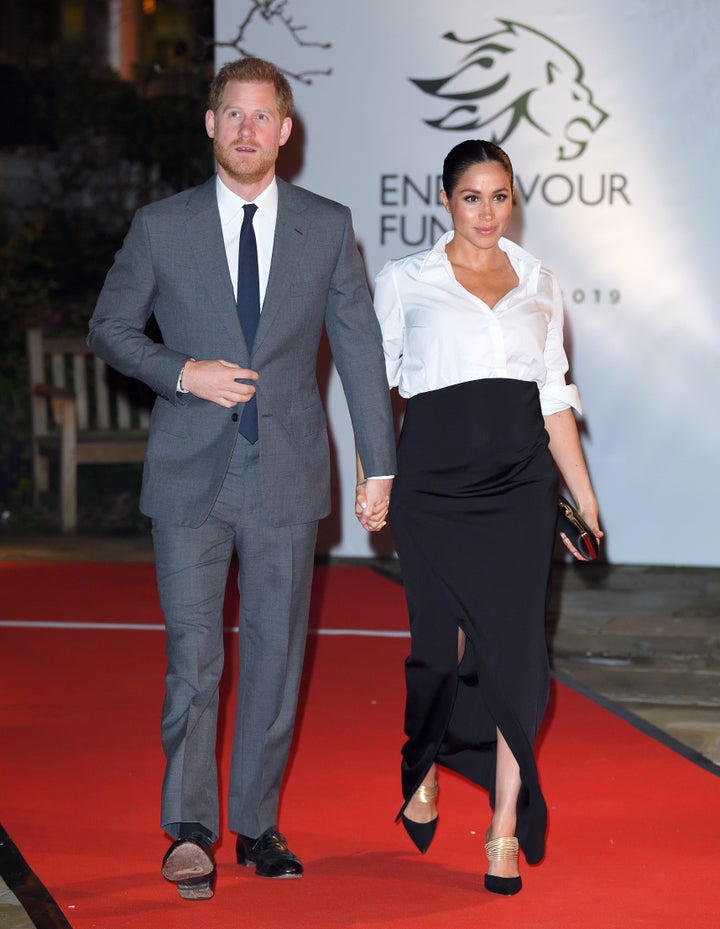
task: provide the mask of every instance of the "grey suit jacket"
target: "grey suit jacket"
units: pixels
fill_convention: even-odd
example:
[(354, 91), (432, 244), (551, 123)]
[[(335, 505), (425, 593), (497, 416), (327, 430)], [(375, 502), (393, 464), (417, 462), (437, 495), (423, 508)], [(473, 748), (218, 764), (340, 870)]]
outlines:
[[(263, 495), (269, 517), (276, 526), (313, 521), (327, 514), (330, 507), (329, 453), (326, 420), (317, 384), (317, 353), (324, 324), (348, 403), (355, 436), (366, 474), (395, 474), (394, 432), (379, 329), (346, 207), (279, 180), (278, 212), (271, 268), (253, 353), (249, 356), (239, 322), (224, 246), (213, 178), (202, 185), (139, 210), (107, 276), (91, 320), (88, 342), (92, 350), (116, 369), (149, 385), (158, 395), (153, 409), (140, 505), (145, 514), (195, 528), (205, 521), (218, 494), (236, 440), (240, 407), (230, 410), (176, 390), (179, 374), (187, 358), (228, 360), (260, 372), (257, 390)], [(145, 334), (146, 323), (153, 313), (163, 338), (157, 343)]]

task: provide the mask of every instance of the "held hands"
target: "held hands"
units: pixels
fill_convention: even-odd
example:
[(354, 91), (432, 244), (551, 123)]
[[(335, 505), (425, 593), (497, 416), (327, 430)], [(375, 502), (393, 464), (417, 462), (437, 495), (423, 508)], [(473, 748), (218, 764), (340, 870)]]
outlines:
[(247, 402), (255, 393), (255, 386), (241, 381), (255, 381), (260, 377), (257, 372), (223, 360), (205, 360), (201, 361), (187, 360), (183, 371), (181, 386), (197, 397), (210, 401), (226, 408), (232, 408), (238, 404)]
[(392, 479), (367, 479), (358, 482), (356, 486), (356, 493), (355, 514), (363, 528), (370, 532), (377, 532), (387, 524), (387, 516), (392, 485)]

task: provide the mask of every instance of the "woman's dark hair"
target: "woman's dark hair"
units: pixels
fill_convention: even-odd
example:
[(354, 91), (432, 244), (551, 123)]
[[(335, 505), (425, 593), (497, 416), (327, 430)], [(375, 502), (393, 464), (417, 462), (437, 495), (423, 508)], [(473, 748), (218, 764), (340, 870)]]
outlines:
[(514, 176), (511, 161), (503, 149), (491, 142), (483, 140), (467, 140), (460, 143), (450, 150), (445, 159), (443, 165), (442, 181), (445, 194), (450, 198), (460, 178), (467, 169), (478, 163), (495, 162), (501, 165), (507, 173), (510, 181), (510, 187), (514, 187)]

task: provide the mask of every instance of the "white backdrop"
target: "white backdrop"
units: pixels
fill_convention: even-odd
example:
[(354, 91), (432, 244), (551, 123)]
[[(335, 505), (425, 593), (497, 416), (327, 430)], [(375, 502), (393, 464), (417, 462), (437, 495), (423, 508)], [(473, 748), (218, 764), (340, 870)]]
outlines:
[[(295, 147), (285, 154), (283, 177), (349, 205), (371, 281), (387, 259), (429, 246), (447, 220), (437, 201), (437, 180), (445, 153), (463, 138), (494, 138), (508, 151), (517, 172), (518, 202), (511, 235), (558, 274), (565, 294), (567, 348), (586, 413), (582, 422), (584, 448), (601, 506), (609, 559), (615, 563), (720, 565), (718, 469), (720, 462), (720, 316), (717, 277), (720, 123), (720, 4), (715, 0), (551, 0), (540, 5), (529, 0), (438, 3), (434, 0), (215, 0), (219, 64), (245, 53), (269, 58), (290, 75), (296, 99)], [(338, 375), (330, 373), (327, 398), (337, 468), (334, 528), (326, 534), (328, 550), (337, 555), (367, 555), (374, 545), (353, 520), (354, 444)]]

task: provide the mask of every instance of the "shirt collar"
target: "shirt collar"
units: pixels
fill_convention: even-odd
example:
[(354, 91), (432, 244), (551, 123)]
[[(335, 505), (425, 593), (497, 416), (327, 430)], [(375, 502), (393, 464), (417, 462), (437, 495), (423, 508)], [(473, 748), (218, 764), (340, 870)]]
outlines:
[(499, 246), (508, 256), (521, 284), (526, 282), (533, 290), (537, 290), (538, 280), (542, 262), (511, 240), (502, 237), (499, 241)]
[[(541, 262), (520, 246), (505, 237), (501, 237), (498, 243), (499, 248), (506, 253), (518, 277), (520, 283), (527, 282), (531, 287), (536, 287), (541, 266)], [(450, 230), (441, 236), (427, 253), (421, 265), (420, 270), (421, 276), (426, 267), (433, 268), (442, 265), (446, 260), (446, 246), (454, 238), (454, 231)]]
[(233, 221), (246, 203), (253, 202), (257, 205), (259, 212), (267, 215), (274, 220), (277, 212), (278, 200), (278, 190), (276, 176), (272, 179), (270, 183), (253, 201), (247, 201), (238, 196), (225, 185), (217, 174), (216, 177), (216, 194), (222, 225)]

